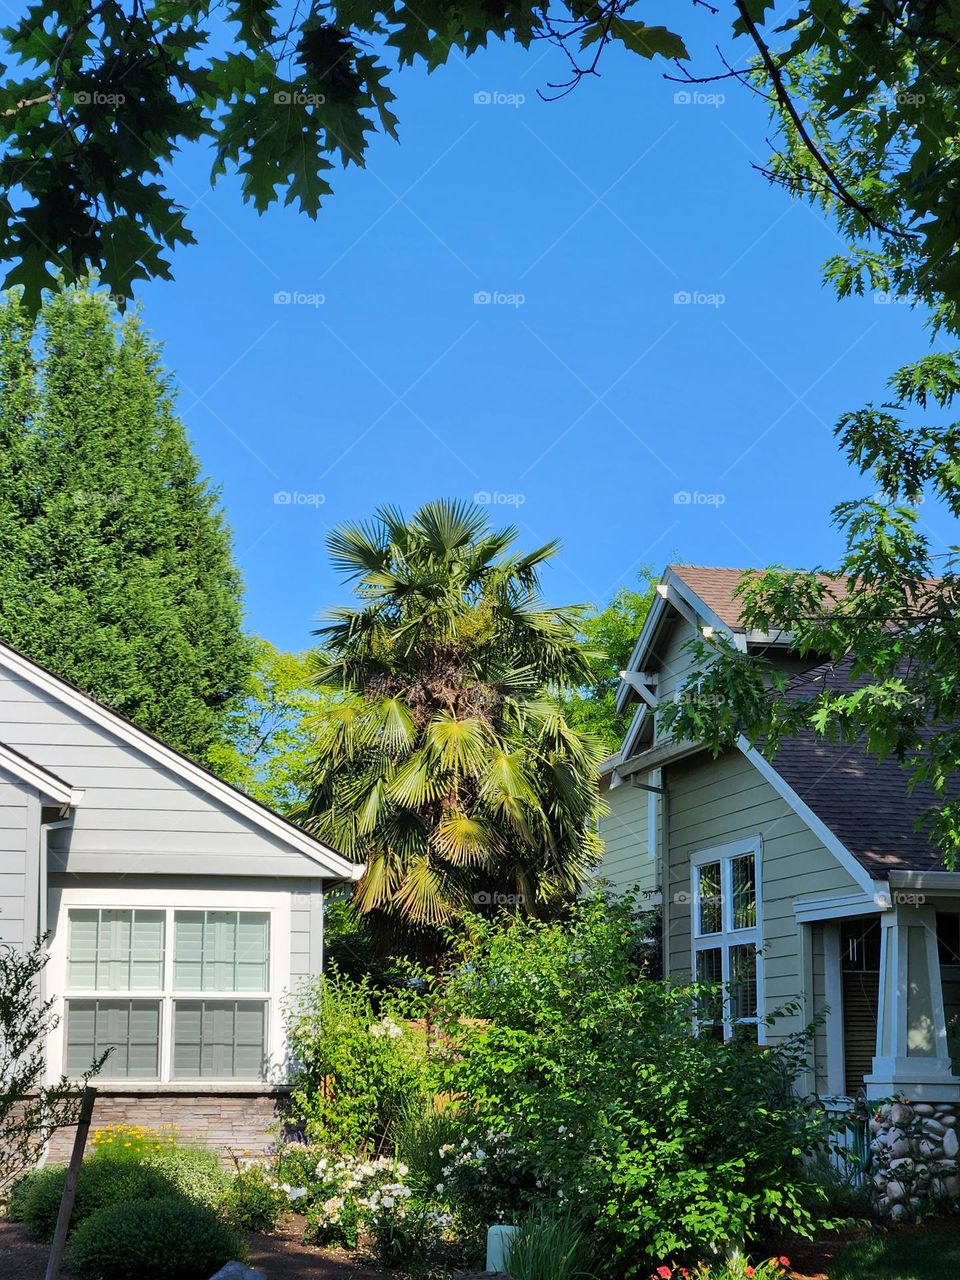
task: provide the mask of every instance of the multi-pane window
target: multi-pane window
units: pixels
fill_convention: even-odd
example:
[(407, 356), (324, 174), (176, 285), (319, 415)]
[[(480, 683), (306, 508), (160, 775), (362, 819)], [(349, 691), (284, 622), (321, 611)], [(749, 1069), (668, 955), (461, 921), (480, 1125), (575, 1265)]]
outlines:
[(231, 910), (164, 910), (69, 908), (67, 915), (67, 975), (65, 1071), (78, 1076), (107, 1049), (111, 1051), (101, 1074), (104, 1078), (145, 1079), (262, 1079), (268, 1035), (270, 979), (270, 915), (266, 912)]
[(760, 1038), (760, 965), (758, 917), (758, 850), (751, 841), (703, 853), (694, 857), (692, 870), (693, 952), (695, 981), (716, 990), (703, 994), (698, 1022), (702, 1032), (725, 1039), (735, 1036)]

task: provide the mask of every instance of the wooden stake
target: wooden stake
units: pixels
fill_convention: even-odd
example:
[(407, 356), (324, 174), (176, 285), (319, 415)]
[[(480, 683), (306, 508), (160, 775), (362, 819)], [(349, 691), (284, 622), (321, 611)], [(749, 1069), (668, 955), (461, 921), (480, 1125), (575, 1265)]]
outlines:
[(83, 1091), (76, 1133), (49, 1258), (44, 1280), (57, 1280), (62, 1262), (76, 1191), (79, 1172), (84, 1153), (97, 1091), (90, 1086)]

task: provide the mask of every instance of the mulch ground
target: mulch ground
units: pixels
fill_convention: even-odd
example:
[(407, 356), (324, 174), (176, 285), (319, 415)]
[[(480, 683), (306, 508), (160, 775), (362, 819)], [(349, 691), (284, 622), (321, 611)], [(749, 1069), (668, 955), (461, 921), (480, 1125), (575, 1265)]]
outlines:
[[(789, 1256), (791, 1275), (798, 1280), (828, 1280), (835, 1260), (846, 1247), (866, 1234), (884, 1230), (876, 1225), (864, 1226), (847, 1232), (839, 1232), (817, 1240), (792, 1240), (786, 1244), (761, 1245), (751, 1251), (751, 1255), (759, 1259), (774, 1256)], [(926, 1234), (941, 1231), (957, 1232), (958, 1220), (955, 1216), (925, 1220), (918, 1224), (904, 1224), (886, 1229), (899, 1235)]]
[[(359, 1266), (348, 1255), (303, 1244), (294, 1223), (283, 1232), (270, 1236), (257, 1235), (248, 1237), (249, 1264), (267, 1273), (269, 1280), (396, 1280), (384, 1273)], [(31, 1240), (22, 1225), (0, 1218), (0, 1277), (4, 1280), (44, 1280), (50, 1246)], [(64, 1266), (62, 1273), (63, 1280), (74, 1280), (74, 1273)]]

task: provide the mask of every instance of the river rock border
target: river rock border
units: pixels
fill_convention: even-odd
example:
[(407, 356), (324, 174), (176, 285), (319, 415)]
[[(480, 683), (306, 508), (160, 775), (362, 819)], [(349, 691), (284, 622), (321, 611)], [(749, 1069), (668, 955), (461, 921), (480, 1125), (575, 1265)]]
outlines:
[(869, 1122), (874, 1187), (878, 1212), (896, 1221), (913, 1219), (922, 1207), (932, 1203), (955, 1204), (960, 1200), (960, 1132), (958, 1128), (958, 1103), (912, 1102), (905, 1099), (878, 1106)]

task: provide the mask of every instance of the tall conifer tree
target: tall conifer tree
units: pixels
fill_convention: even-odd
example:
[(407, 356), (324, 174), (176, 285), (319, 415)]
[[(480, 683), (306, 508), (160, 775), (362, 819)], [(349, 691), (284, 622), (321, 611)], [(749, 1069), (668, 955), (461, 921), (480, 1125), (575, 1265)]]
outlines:
[(121, 317), (105, 295), (72, 288), (50, 297), (35, 320), (11, 294), (0, 305), (0, 639), (199, 760), (221, 737), (225, 715), (244, 687), (252, 656), (242, 629), (241, 584), (216, 494), (200, 474), (155, 345), (134, 316)]

